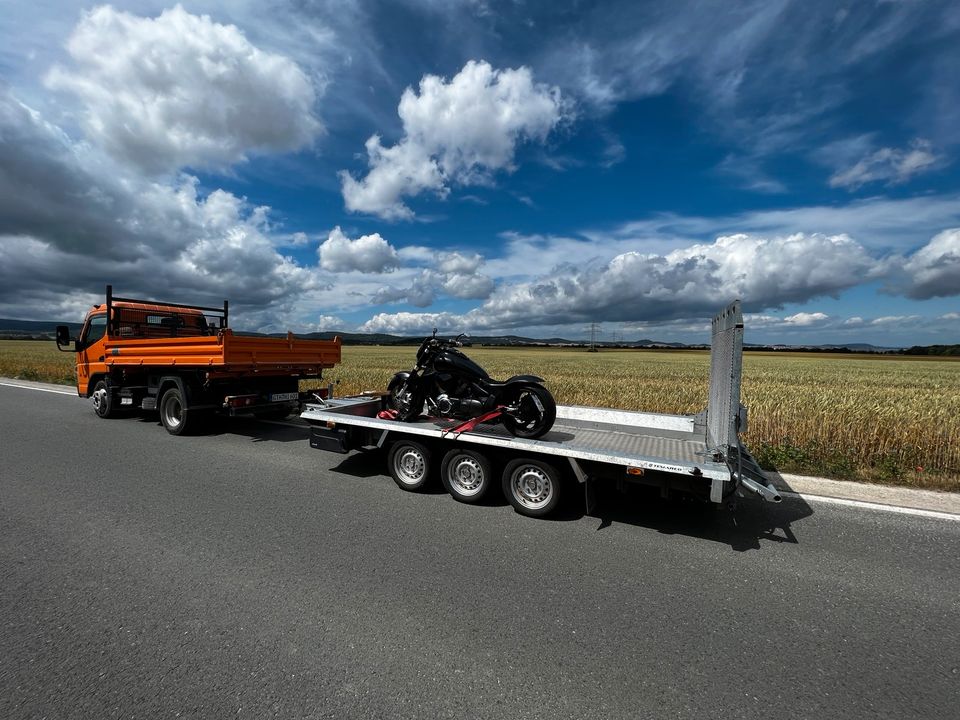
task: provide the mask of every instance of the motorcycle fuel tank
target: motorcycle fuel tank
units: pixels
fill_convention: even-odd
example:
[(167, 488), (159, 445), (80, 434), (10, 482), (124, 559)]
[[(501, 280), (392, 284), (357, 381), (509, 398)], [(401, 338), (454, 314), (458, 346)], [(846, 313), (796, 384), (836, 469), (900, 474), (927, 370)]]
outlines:
[(464, 355), (458, 352), (448, 350), (439, 354), (434, 360), (434, 366), (436, 370), (443, 372), (452, 372), (470, 375), (484, 379), (489, 379), (488, 375), (484, 369), (476, 363)]

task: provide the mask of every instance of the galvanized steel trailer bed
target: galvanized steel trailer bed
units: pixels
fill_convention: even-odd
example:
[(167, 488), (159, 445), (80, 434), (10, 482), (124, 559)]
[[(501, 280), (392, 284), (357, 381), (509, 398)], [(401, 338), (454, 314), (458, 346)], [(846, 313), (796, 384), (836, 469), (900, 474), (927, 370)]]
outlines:
[[(365, 447), (383, 447), (406, 440), (409, 447), (430, 445), (442, 451), (460, 447), (486, 457), (540, 459), (569, 466), (576, 480), (585, 486), (588, 505), (594, 479), (619, 479), (659, 486), (665, 494), (674, 489), (694, 492), (714, 503), (722, 503), (741, 487), (756, 493), (764, 499), (777, 502), (781, 499), (738, 438), (746, 428), (747, 409), (740, 403), (740, 382), (742, 366), (743, 321), (739, 301), (733, 302), (712, 320), (710, 387), (707, 409), (695, 416), (623, 411), (596, 407), (558, 406), (554, 428), (540, 439), (516, 438), (498, 424), (480, 424), (468, 432), (452, 432), (462, 421), (424, 416), (414, 422), (402, 422), (376, 417), (386, 404), (381, 395), (334, 399), (306, 405), (301, 417), (312, 425), (311, 447), (342, 453)], [(411, 472), (430, 470), (414, 451), (409, 459)], [(470, 503), (471, 498), (450, 490), (453, 496)], [(521, 513), (526, 510), (508, 498)], [(473, 471), (483, 470), (475, 461)], [(392, 472), (399, 485), (406, 484)]]

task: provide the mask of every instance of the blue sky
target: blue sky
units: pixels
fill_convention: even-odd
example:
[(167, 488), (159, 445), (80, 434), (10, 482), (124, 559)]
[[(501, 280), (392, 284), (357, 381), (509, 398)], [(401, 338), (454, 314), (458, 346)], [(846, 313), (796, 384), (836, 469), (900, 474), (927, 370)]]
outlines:
[(710, 316), (733, 297), (743, 298), (750, 342), (916, 344), (960, 342), (960, 13), (952, 2), (504, 2), (417, 0), (390, 2), (83, 3), (66, 1), (12, 4), (0, 17), (0, 317), (77, 320), (110, 281), (121, 294), (206, 303), (230, 297), (237, 324), (248, 329), (374, 331), (414, 334), (429, 330), (581, 337), (591, 322), (600, 323), (605, 338), (704, 341)]

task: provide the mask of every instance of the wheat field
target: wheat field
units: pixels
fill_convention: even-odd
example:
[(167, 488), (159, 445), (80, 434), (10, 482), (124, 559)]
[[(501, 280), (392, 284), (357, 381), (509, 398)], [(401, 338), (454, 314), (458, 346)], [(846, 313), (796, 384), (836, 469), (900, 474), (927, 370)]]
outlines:
[[(749, 425), (744, 441), (765, 467), (787, 472), (960, 491), (960, 360), (887, 356), (748, 352), (744, 357), (742, 400), (749, 410)], [(497, 378), (528, 372), (543, 376), (559, 403), (672, 413), (698, 413), (706, 404), (709, 368), (708, 352), (607, 350), (592, 354), (578, 349), (521, 349), (471, 347), (466, 352)], [(341, 365), (327, 372), (323, 384), (334, 382), (337, 396), (384, 389), (395, 371), (413, 366), (415, 347), (345, 346)], [(72, 353), (59, 353), (52, 342), (0, 341), (0, 375), (72, 384), (74, 376)]]

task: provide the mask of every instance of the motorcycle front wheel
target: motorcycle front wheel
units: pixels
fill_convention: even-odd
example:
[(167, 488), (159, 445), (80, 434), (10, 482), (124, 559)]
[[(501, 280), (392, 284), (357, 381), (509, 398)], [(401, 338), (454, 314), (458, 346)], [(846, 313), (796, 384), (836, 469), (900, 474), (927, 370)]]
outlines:
[(388, 406), (397, 411), (399, 420), (407, 421), (417, 418), (423, 411), (424, 397), (417, 389), (413, 388), (407, 378), (400, 376), (395, 376), (388, 386)]
[(512, 410), (503, 414), (502, 422), (507, 431), (516, 437), (529, 438), (539, 438), (548, 432), (553, 425), (556, 418), (556, 403), (548, 389), (540, 384), (530, 383), (521, 386), (507, 397), (507, 404)]

